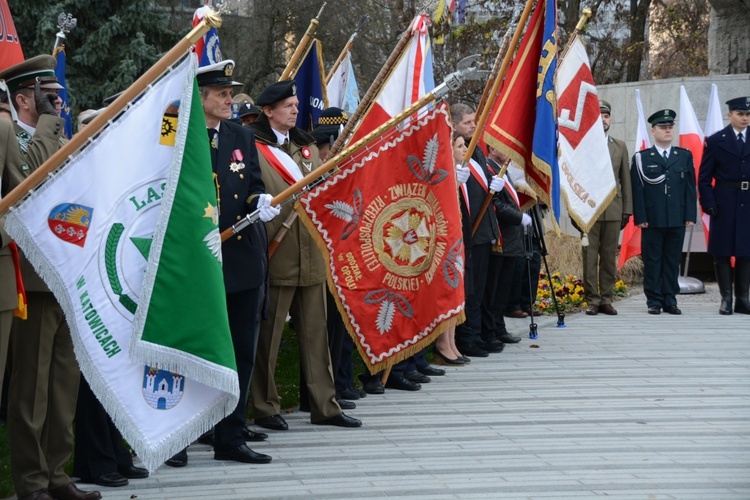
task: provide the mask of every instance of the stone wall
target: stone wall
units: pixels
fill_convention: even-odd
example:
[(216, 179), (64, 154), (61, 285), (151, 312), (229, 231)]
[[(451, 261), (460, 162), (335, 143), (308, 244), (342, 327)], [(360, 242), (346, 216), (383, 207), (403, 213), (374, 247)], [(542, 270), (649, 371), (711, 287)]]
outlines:
[(750, 0), (710, 0), (712, 8), (708, 37), (708, 51), (709, 75), (720, 75), (744, 73), (750, 73), (750, 22)]

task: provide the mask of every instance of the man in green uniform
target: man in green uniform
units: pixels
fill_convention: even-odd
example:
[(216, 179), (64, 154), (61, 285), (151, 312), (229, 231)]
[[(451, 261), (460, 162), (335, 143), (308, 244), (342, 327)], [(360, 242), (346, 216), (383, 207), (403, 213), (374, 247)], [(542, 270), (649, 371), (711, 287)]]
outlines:
[(685, 228), (694, 225), (697, 214), (695, 171), (692, 155), (689, 150), (671, 145), (676, 114), (673, 110), (665, 109), (652, 114), (648, 119), (654, 139), (654, 146), (635, 154), (632, 161), (631, 172), (634, 223), (642, 229), (641, 251), (644, 264), (644, 290), (649, 314), (660, 314), (662, 309), (669, 314), (682, 314), (676, 303), (676, 295), (679, 291), (678, 278)]
[[(73, 443), (72, 425), (75, 413), (79, 376), (79, 369), (74, 355), (71, 336), (61, 308), (52, 294), (30, 265), (22, 259), (22, 273), (28, 297), (28, 320), (16, 320), (11, 333), (10, 352), (12, 367), (10, 378), (8, 420), (10, 451), (13, 482), (19, 499), (98, 499), (102, 496), (96, 491), (87, 492), (79, 490), (71, 481), (64, 469), (72, 451)], [(0, 72), (0, 79), (6, 82), (11, 105), (16, 109), (18, 121), (13, 124), (14, 137), (9, 139), (5, 124), (1, 125), (2, 148), (9, 154), (12, 148), (20, 151), (20, 162), (16, 152), (12, 152), (14, 163), (6, 165), (11, 181), (9, 188), (26, 177), (59, 149), (65, 122), (58, 116), (61, 104), (57, 91), (62, 88), (54, 76), (55, 59), (51, 56), (37, 56)]]
[[(288, 313), (292, 318), (299, 343), (301, 369), (307, 386), (312, 423), (348, 427), (360, 427), (362, 422), (344, 414), (337, 402), (327, 338), (326, 299), (326, 263), (312, 236), (299, 220), (295, 220), (269, 263), (269, 319), (261, 322), (255, 368), (251, 384), (251, 391), (255, 422), (259, 426), (275, 430), (285, 430), (289, 427), (280, 415), (280, 399), (273, 379), (282, 332)], [(257, 120), (247, 125), (254, 132), (262, 176), (267, 192), (275, 196), (321, 165), (321, 161), (315, 140), (310, 134), (296, 127), (298, 100), (296, 96), (296, 84), (292, 79), (273, 84), (264, 90), (256, 101), (262, 112)], [(265, 224), (270, 240), (286, 221), (292, 210), (292, 204), (286, 204), (277, 218)]]

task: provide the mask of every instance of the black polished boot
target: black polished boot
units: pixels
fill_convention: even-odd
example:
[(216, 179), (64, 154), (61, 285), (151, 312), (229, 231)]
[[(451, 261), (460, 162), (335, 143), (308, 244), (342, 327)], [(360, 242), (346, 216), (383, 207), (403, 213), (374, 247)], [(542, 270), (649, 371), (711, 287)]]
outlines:
[(721, 315), (732, 315), (732, 293), (733, 271), (728, 258), (716, 258), (714, 263), (716, 276), (721, 297), (721, 303), (719, 311)]
[(750, 314), (750, 301), (749, 297), (750, 281), (750, 259), (746, 258), (737, 258), (735, 264), (735, 305), (734, 312), (744, 314)]

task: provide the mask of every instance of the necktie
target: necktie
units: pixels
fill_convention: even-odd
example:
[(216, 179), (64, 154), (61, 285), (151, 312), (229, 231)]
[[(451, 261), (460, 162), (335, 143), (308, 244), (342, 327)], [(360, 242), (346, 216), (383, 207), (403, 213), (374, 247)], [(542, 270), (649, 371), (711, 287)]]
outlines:
[(212, 164), (212, 166), (215, 170), (216, 166), (218, 152), (216, 140), (218, 135), (218, 131), (212, 128), (208, 128), (207, 131), (210, 145), (210, 149)]
[(667, 150), (664, 150), (663, 153), (663, 157), (666, 161), (668, 158), (668, 154)]
[(741, 153), (744, 149), (745, 141), (744, 142), (744, 137), (742, 133), (738, 133), (737, 136), (737, 138), (739, 146)]

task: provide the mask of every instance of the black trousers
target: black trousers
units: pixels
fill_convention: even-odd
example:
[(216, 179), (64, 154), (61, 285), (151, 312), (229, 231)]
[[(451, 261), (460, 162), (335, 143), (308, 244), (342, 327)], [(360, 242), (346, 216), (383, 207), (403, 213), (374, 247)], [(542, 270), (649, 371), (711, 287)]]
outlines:
[(642, 230), (641, 249), (644, 266), (644, 290), (647, 300), (647, 306), (660, 308), (677, 305), (676, 296), (679, 292), (679, 267), (682, 255), (682, 249), (685, 232), (685, 226), (663, 228), (646, 228)]
[(116, 472), (121, 468), (126, 468), (133, 465), (131, 453), (122, 445), (123, 437), (93, 392), (83, 376), (81, 375), (76, 409), (75, 426), (76, 426), (74, 456), (73, 476), (78, 477), (87, 482), (91, 482), (101, 475)]
[(456, 342), (459, 349), (464, 345), (474, 343), (480, 341), (481, 325), (481, 304), (484, 296), (484, 292), (486, 284), (491, 250), (491, 243), (473, 245), (470, 247), (472, 262), (472, 287), (470, 293), (466, 296), (465, 307), (466, 321), (458, 326), (456, 330)]
[(239, 381), (240, 397), (235, 410), (216, 425), (214, 437), (216, 450), (225, 450), (246, 444), (242, 432), (246, 424), (247, 416), (247, 398), (256, 355), (260, 323), (260, 307), (263, 298), (262, 287), (226, 294), (229, 323), (234, 349)]
[(520, 270), (525, 270), (523, 257), (517, 256), (505, 256), (501, 254), (491, 253), (488, 275), (488, 279), (485, 289), (484, 299), (481, 306), (482, 336), (483, 340), (492, 340), (507, 332), (504, 320), (504, 313), (512, 293), (519, 288)]

